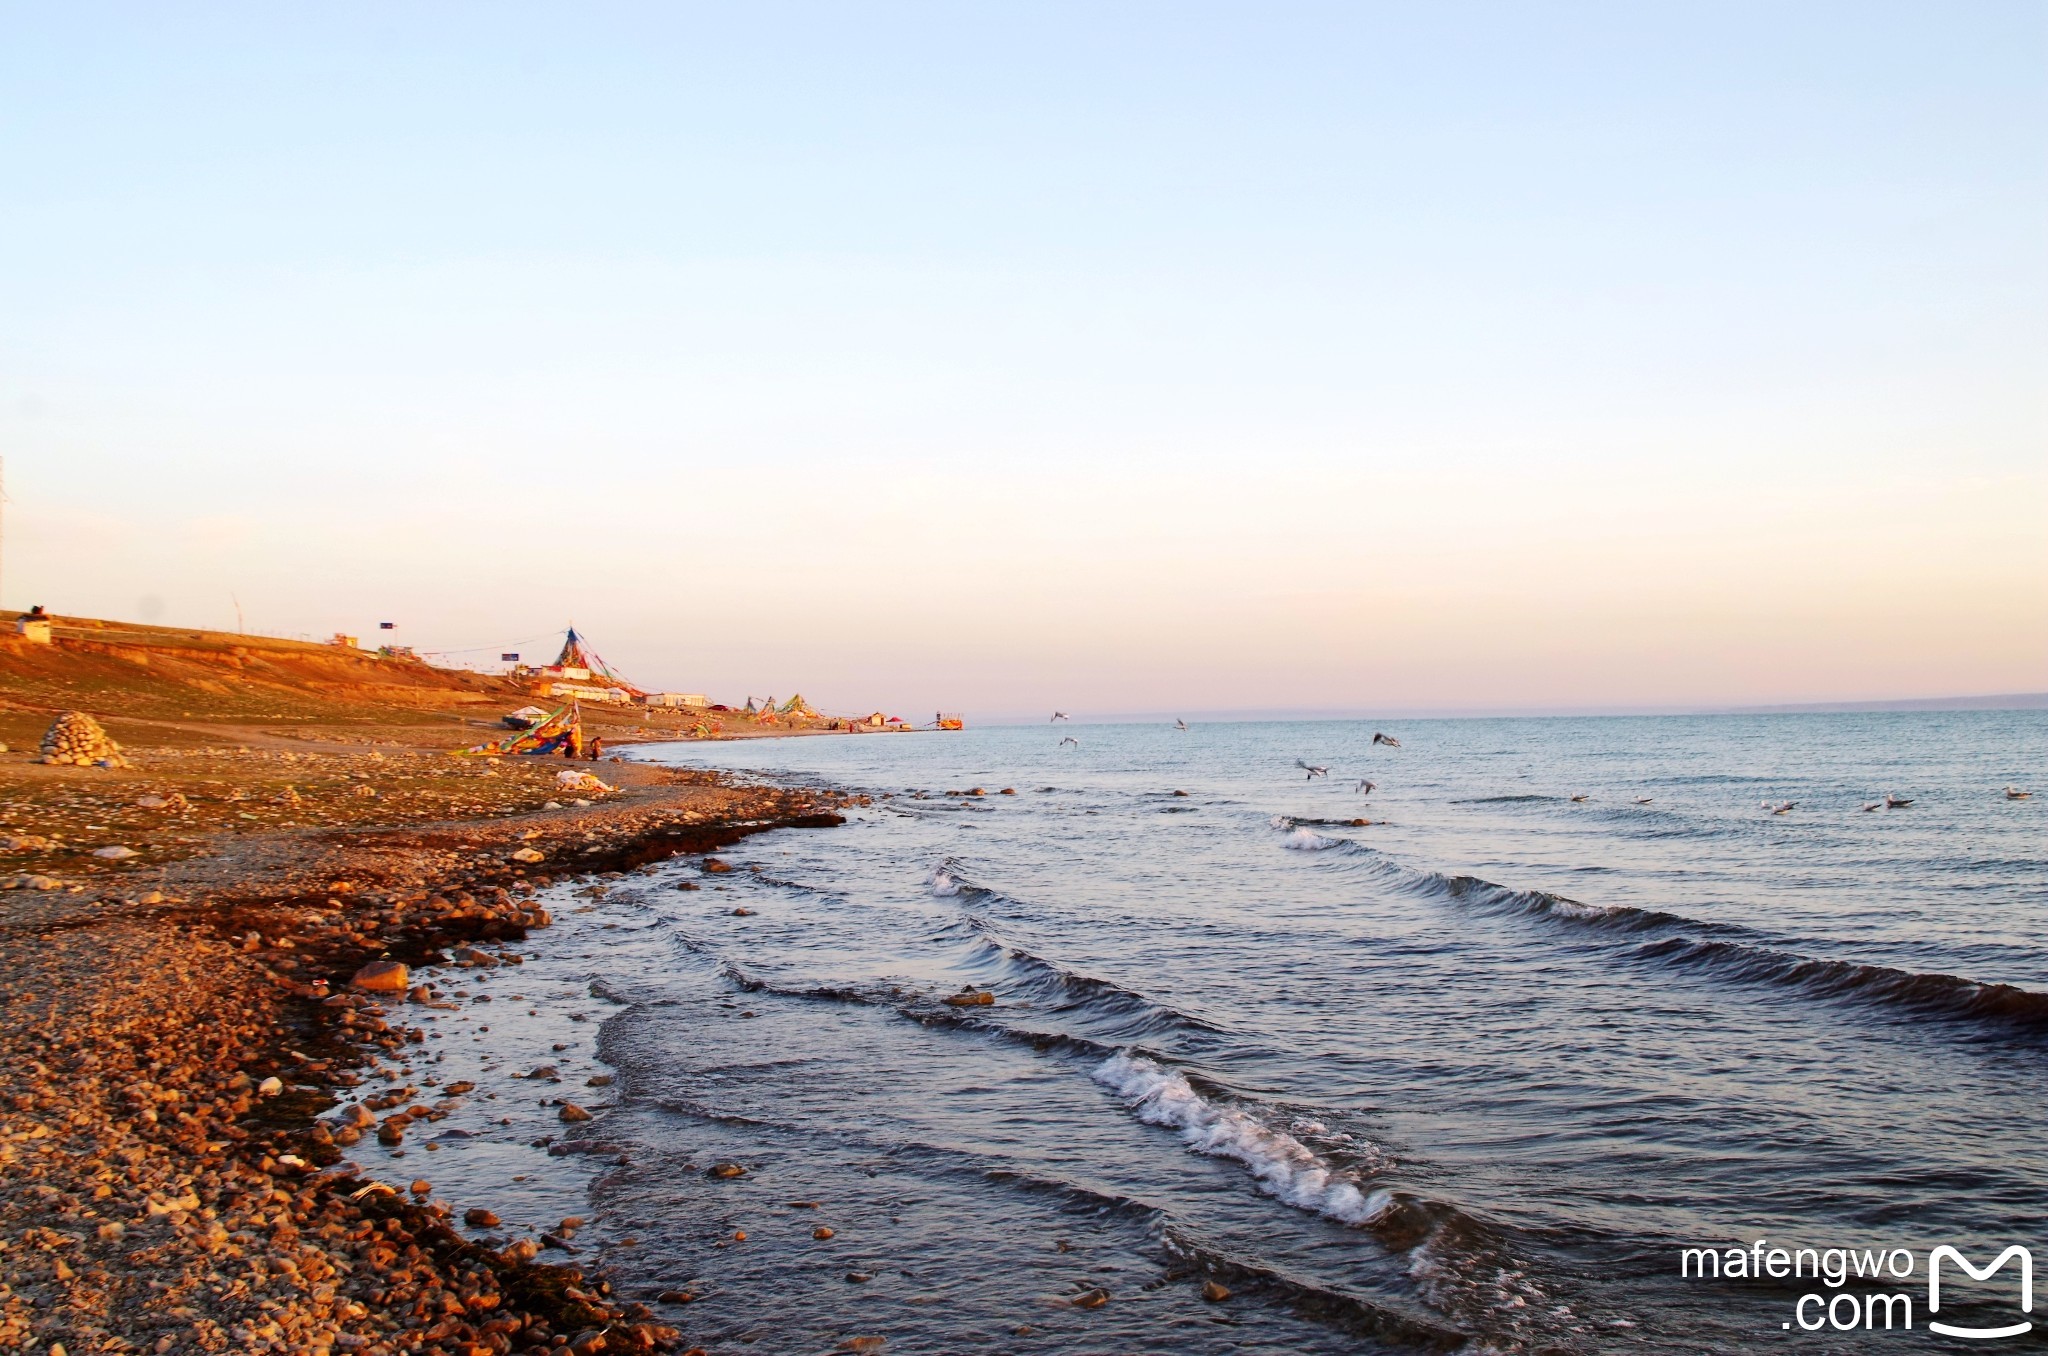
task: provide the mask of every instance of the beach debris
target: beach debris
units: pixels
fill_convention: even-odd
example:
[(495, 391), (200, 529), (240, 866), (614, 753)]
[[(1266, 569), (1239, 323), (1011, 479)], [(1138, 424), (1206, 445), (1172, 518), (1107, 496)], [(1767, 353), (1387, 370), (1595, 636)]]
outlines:
[(557, 773), (556, 784), (558, 790), (609, 792), (618, 789), (604, 782), (593, 774), (573, 769), (564, 769)]
[(354, 987), (375, 992), (404, 993), (409, 987), (409, 972), (407, 966), (399, 962), (384, 960), (370, 961), (358, 969), (352, 977), (351, 983)]
[(959, 993), (945, 997), (942, 1001), (946, 1005), (958, 1007), (981, 1006), (989, 1006), (995, 1004), (995, 996), (991, 991), (975, 990), (970, 986)]
[(577, 1123), (590, 1121), (593, 1117), (592, 1113), (571, 1102), (563, 1101), (561, 1105), (558, 1115), (560, 1121), (567, 1123)]
[(1231, 1292), (1221, 1284), (1213, 1280), (1204, 1281), (1201, 1291), (1202, 1298), (1206, 1301), (1212, 1303), (1220, 1303), (1229, 1299)]
[(729, 1162), (718, 1162), (706, 1171), (706, 1176), (713, 1179), (724, 1180), (734, 1179), (746, 1175), (746, 1169), (737, 1163)]
[(122, 861), (139, 855), (136, 850), (122, 845), (111, 845), (94, 850), (91, 854), (94, 858), (111, 861)]
[(40, 762), (53, 765), (125, 767), (130, 765), (121, 755), (119, 747), (93, 717), (83, 712), (67, 711), (58, 714), (40, 744)]

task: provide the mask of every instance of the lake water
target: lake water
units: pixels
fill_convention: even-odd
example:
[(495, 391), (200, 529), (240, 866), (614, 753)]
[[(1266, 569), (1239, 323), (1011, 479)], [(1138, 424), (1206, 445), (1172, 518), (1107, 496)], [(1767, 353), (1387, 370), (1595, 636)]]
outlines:
[[(1886, 1338), (1790, 1327), (1801, 1294), (1838, 1292), (1816, 1279), (1681, 1279), (1683, 1247), (1909, 1249), (1955, 1244), (1980, 1263), (2007, 1243), (2048, 1244), (2048, 805), (2002, 794), (2048, 769), (2048, 712), (1416, 721), (1386, 726), (1400, 747), (1374, 746), (1366, 724), (1069, 725), (643, 748), (636, 756), (822, 781), (878, 796), (842, 829), (764, 834), (733, 848), (729, 876), (676, 860), (612, 893), (589, 975), (616, 1004), (596, 1047), (620, 1076), (602, 1136), (631, 1162), (594, 1188), (612, 1233), (637, 1237), (614, 1267), (701, 1296), (675, 1316), (713, 1350), (826, 1351), (854, 1336), (885, 1337), (886, 1352), (1853, 1351), (1880, 1339), (1927, 1350), (1924, 1274), (1884, 1286), (1913, 1296), (1915, 1332)], [(1952, 1271), (1942, 1319), (2010, 1318), (2013, 1277), (1964, 1286)], [(945, 1005), (966, 985), (994, 994), (992, 1006)], [(718, 1161), (744, 1164), (744, 1178), (707, 1177)], [(1889, 791), (1913, 804), (1865, 811)]]

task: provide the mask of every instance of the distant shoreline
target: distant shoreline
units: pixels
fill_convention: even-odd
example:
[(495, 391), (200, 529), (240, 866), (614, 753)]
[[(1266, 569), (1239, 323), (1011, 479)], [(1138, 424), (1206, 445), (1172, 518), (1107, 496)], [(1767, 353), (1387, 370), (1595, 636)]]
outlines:
[[(1790, 714), (1828, 714), (2048, 710), (2048, 692), (1732, 706), (1685, 705), (1636, 707), (1536, 708), (1429, 708), (1395, 707), (1363, 709), (1249, 709), (1216, 711), (1182, 710), (1095, 713), (1079, 712), (1070, 717), (1074, 724), (1120, 724), (1171, 723), (1176, 719), (1212, 724), (1296, 721), (1365, 721), (1483, 719), (1569, 719)], [(1044, 723), (1043, 716), (996, 714), (976, 716), (976, 723), (986, 726), (1025, 726)]]

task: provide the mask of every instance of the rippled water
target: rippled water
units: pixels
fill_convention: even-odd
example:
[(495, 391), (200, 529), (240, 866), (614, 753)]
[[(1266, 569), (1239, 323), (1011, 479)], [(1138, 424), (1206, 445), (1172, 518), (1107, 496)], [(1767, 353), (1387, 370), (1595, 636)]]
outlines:
[[(618, 1003), (598, 1046), (621, 1078), (603, 1133), (634, 1165), (601, 1181), (600, 1205), (638, 1245), (615, 1266), (701, 1295), (686, 1313), (693, 1341), (823, 1351), (853, 1335), (886, 1336), (888, 1352), (1095, 1352), (1866, 1349), (1860, 1336), (1784, 1330), (1810, 1280), (1681, 1281), (1682, 1246), (1903, 1247), (2029, 1243), (2048, 1262), (2048, 802), (2002, 796), (2048, 768), (2048, 714), (1948, 714), (1406, 722), (1393, 749), (1354, 723), (1046, 727), (643, 749), (639, 756), (760, 770), (894, 794), (840, 829), (764, 834), (733, 849), (731, 876), (674, 861), (613, 896), (593, 973)], [(2012, 1299), (1953, 1288), (1945, 1317)], [(966, 984), (994, 992), (992, 1006), (945, 1005)], [(721, 1159), (750, 1170), (731, 1182), (704, 1176)], [(1204, 1302), (1205, 1276), (1233, 1290), (1227, 1303)], [(1889, 791), (1911, 806), (1863, 811)]]

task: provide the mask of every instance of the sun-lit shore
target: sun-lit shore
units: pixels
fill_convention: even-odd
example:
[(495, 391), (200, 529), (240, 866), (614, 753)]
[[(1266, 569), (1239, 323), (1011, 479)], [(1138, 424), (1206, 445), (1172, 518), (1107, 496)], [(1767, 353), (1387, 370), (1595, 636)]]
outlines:
[[(210, 676), (190, 645), (172, 664), (68, 646), (27, 648), (9, 641), (0, 674), (0, 880), (0, 965), (7, 1089), (0, 1144), (10, 1183), (0, 1199), (1, 1346), (39, 1340), (50, 1350), (374, 1352), (629, 1351), (678, 1346), (680, 1311), (623, 1297), (540, 1241), (574, 1235), (558, 1221), (498, 1221), (477, 1203), (439, 1198), (426, 1152), (408, 1180), (373, 1183), (344, 1164), (347, 1145), (366, 1133), (398, 1145), (485, 1088), (435, 1085), (420, 1016), (440, 1002), (441, 966), (516, 964), (520, 941), (548, 919), (534, 892), (571, 875), (621, 874), (681, 852), (705, 852), (767, 827), (836, 824), (836, 796), (608, 760), (454, 759), (501, 697), (492, 680), (409, 665), (382, 689), (344, 681), (318, 647), (223, 643)], [(114, 766), (48, 766), (35, 750), (57, 709), (87, 712), (121, 747)], [(592, 725), (609, 743), (661, 737), (660, 717), (602, 715)], [(363, 966), (383, 960), (414, 967), (397, 990), (351, 986)], [(813, 732), (787, 726), (735, 729), (734, 736)], [(262, 689), (235, 677), (267, 666)]]

